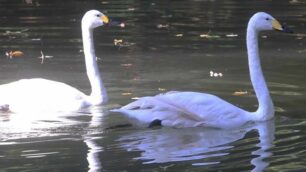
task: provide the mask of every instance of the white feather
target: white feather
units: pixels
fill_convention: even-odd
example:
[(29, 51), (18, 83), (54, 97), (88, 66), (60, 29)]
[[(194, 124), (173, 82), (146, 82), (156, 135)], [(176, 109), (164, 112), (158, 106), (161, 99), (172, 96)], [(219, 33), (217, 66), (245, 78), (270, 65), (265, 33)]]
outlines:
[(257, 111), (253, 112), (246, 111), (227, 102), (220, 98), (213, 95), (203, 93), (191, 92), (171, 92), (164, 94), (157, 95), (153, 97), (145, 97), (113, 111), (121, 113), (145, 125), (148, 125), (155, 120), (161, 120), (161, 124), (164, 126), (179, 127), (192, 127), (201, 126), (223, 128), (231, 128), (238, 127), (250, 121), (264, 121), (273, 118), (274, 114), (274, 107), (263, 75), (261, 70), (260, 59), (258, 53), (258, 32), (265, 30), (273, 30), (274, 24), (278, 24), (276, 29), (279, 29), (280, 24), (273, 17), (268, 14), (263, 12), (259, 12), (252, 16), (248, 24), (247, 33), (247, 45), (250, 76), (259, 104)]
[(104, 24), (101, 17), (105, 15), (100, 12), (92, 9), (85, 14), (82, 20), (82, 33), (86, 67), (87, 73), (91, 86), (92, 92), (89, 97), (75, 88), (63, 83), (39, 78), (29, 79), (24, 79), (6, 84), (0, 86), (0, 110), (16, 112), (32, 112), (55, 111), (74, 111), (93, 105), (99, 105), (107, 102), (107, 94), (101, 79), (97, 64), (93, 42), (93, 29)]

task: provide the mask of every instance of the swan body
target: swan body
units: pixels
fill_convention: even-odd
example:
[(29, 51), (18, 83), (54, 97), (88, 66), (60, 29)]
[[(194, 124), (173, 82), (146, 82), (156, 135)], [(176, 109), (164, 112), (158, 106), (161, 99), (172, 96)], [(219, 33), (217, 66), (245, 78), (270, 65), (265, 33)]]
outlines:
[(96, 59), (93, 41), (93, 29), (109, 22), (108, 17), (96, 10), (90, 10), (83, 16), (82, 23), (82, 36), (86, 68), (92, 91), (90, 96), (88, 96), (75, 88), (64, 83), (54, 81), (40, 78), (24, 79), (6, 84), (0, 86), (0, 110), (4, 111), (19, 112), (32, 112), (55, 111), (75, 111), (89, 106), (102, 104), (108, 101), (106, 90), (101, 79)]
[(259, 103), (258, 109), (254, 112), (249, 112), (233, 105), (216, 96), (208, 94), (195, 92), (170, 92), (150, 97), (143, 97), (134, 102), (113, 111), (121, 113), (141, 124), (149, 125), (157, 121), (161, 126), (182, 127), (193, 127), (200, 126), (222, 128), (231, 128), (240, 126), (250, 121), (264, 121), (273, 118), (274, 114), (274, 107), (261, 69), (260, 60), (258, 53), (258, 32), (266, 30), (277, 30), (285, 32), (289, 32), (289, 30), (281, 25), (278, 21), (268, 14), (263, 12), (259, 12), (254, 14), (249, 21), (247, 29), (247, 45), (249, 68), (251, 81)]

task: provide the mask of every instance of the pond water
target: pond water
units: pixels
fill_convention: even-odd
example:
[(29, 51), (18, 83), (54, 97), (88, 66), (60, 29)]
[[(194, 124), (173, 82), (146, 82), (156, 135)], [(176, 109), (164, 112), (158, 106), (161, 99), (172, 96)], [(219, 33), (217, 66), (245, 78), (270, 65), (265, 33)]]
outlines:
[[(98, 8), (114, 20), (126, 23), (126, 28), (112, 27), (105, 27), (95, 30), (96, 53), (99, 59), (99, 66), (110, 97), (110, 103), (102, 107), (95, 107), (68, 114), (42, 114), (38, 115), (0, 113), (0, 171), (264, 171), (306, 171), (306, 155), (305, 151), (306, 135), (306, 69), (305, 25), (306, 13), (306, 3), (301, 0), (259, 1), (229, 0), (225, 1), (209, 0), (170, 1), (154, 0), (142, 1), (122, 0), (112, 1), (108, 0), (98, 1), (21, 0), (17, 1), (0, 0), (0, 85), (23, 78), (41, 77), (67, 83), (87, 93), (91, 93), (85, 70), (81, 39), (80, 20), (85, 11)], [(245, 31), (248, 18), (257, 11), (264, 11), (268, 12), (294, 30), (295, 34), (286, 34), (275, 32), (265, 32), (260, 35), (260, 48), (263, 69), (276, 109), (275, 119), (265, 122), (247, 125), (237, 129), (227, 130), (220, 130), (205, 128), (180, 129), (176, 128), (142, 128), (129, 125), (129, 121), (118, 114), (110, 113), (109, 109), (122, 106), (139, 97), (157, 94), (172, 90), (198, 91), (212, 93), (248, 110), (256, 110), (257, 104), (249, 79), (245, 43)], [(11, 51), (23, 51), (24, 56), (8, 59), (4, 53)], [(232, 95), (237, 91), (248, 92), (240, 97)], [(211, 72), (222, 73), (222, 77), (210, 77)], [(39, 58), (42, 51), (47, 58), (42, 62)]]

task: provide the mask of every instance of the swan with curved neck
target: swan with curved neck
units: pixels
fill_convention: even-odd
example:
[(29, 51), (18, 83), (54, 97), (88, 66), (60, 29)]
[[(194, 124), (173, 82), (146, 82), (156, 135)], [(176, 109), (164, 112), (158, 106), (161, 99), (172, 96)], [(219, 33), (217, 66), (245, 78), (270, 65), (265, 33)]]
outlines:
[(38, 78), (28, 79), (24, 79), (6, 84), (0, 86), (0, 110), (5, 111), (19, 112), (48, 111), (75, 111), (89, 106), (105, 104), (108, 100), (107, 93), (101, 78), (96, 60), (93, 38), (93, 32), (94, 28), (107, 24), (109, 21), (108, 17), (102, 13), (96, 10), (90, 10), (82, 17), (82, 36), (85, 59), (86, 68), (91, 88), (91, 94), (88, 96), (76, 89), (64, 83)]
[(283, 27), (280, 23), (269, 14), (263, 12), (259, 12), (254, 14), (249, 21), (247, 29), (247, 47), (250, 75), (251, 81), (259, 103), (258, 109), (254, 112), (249, 112), (231, 104), (218, 97), (209, 94), (194, 92), (170, 92), (150, 97), (144, 97), (119, 109), (115, 109), (112, 111), (121, 113), (134, 120), (138, 123), (151, 126), (156, 124), (164, 126), (181, 127), (193, 127), (200, 126), (222, 128), (231, 128), (243, 125), (249, 121), (263, 121), (268, 120), (274, 117), (274, 108), (272, 100), (262, 72), (261, 67), (258, 49), (258, 32), (266, 30), (276, 30), (285, 32), (289, 31), (288, 29)]

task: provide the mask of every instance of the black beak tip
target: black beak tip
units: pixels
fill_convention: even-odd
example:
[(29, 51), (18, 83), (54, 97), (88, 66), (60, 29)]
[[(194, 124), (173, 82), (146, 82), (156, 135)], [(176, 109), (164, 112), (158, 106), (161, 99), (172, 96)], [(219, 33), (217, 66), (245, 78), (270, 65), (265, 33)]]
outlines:
[(121, 28), (125, 27), (125, 24), (121, 22), (117, 21), (110, 20), (108, 24), (106, 25), (109, 26), (114, 26), (121, 27)]
[(283, 30), (281, 30), (285, 33), (294, 33), (291, 29), (285, 26), (283, 26)]

